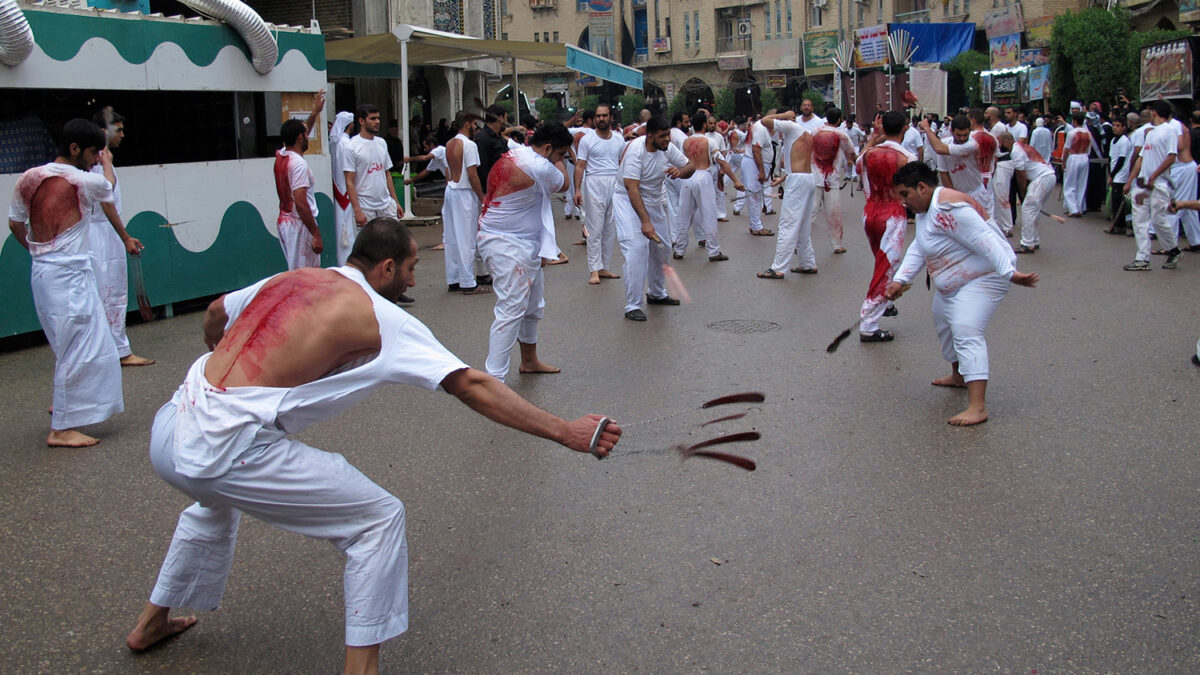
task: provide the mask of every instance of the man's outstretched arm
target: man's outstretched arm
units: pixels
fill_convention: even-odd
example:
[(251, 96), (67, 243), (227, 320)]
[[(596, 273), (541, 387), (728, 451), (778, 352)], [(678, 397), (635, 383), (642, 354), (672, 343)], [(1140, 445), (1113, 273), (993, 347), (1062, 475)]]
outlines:
[[(496, 422), (521, 431), (557, 442), (577, 452), (588, 452), (592, 435), (601, 417), (597, 415), (588, 415), (569, 422), (551, 414), (533, 405), (495, 378), (471, 367), (455, 371), (442, 380), (441, 385), (444, 390), (457, 397), (470, 408)], [(618, 424), (610, 423), (600, 438), (597, 448), (598, 454), (605, 456), (610, 452), (622, 433)]]

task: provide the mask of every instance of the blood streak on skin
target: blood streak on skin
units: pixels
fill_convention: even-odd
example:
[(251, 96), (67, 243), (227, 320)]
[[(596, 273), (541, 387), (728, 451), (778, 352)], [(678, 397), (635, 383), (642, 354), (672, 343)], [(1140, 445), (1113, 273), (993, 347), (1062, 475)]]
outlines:
[(1025, 151), (1031, 161), (1036, 163), (1047, 164), (1046, 160), (1038, 153), (1036, 149), (1027, 142), (1023, 140), (1017, 141), (1017, 144)]
[(688, 159), (692, 161), (698, 171), (708, 168), (709, 164), (709, 158), (710, 144), (708, 138), (700, 135), (696, 135), (688, 138), (683, 144), (683, 153)]
[(835, 162), (840, 143), (840, 137), (835, 131), (823, 130), (816, 134), (812, 142), (812, 156), (824, 177), (824, 189), (828, 192), (831, 188), (828, 183), (828, 177), (835, 171)]
[(979, 169), (983, 176), (983, 186), (987, 186), (993, 170), (997, 144), (995, 138), (989, 133), (985, 131), (979, 131), (972, 135), (978, 146), (978, 153), (977, 158)]
[(274, 166), (274, 174), (275, 184), (279, 201), (279, 209), (281, 213), (291, 213), (294, 208), (294, 199), (292, 190), (289, 169), (290, 155), (277, 151)]
[(17, 187), (21, 198), (28, 207), (33, 241), (47, 243), (83, 219), (84, 187), (81, 180), (74, 180), (72, 174), (62, 175), (47, 170), (42, 166), (29, 171), (22, 176)]
[(341, 277), (337, 275), (329, 276), (322, 270), (316, 273), (291, 274), (284, 278), (269, 282), (263, 286), (235, 321), (214, 352), (214, 359), (225, 355), (229, 360), (228, 368), (214, 383), (217, 388), (222, 388), (235, 367), (240, 368), (251, 385), (264, 373), (264, 362), (268, 354), (285, 344), (289, 336), (289, 329), (298, 321), (303, 321), (309, 309), (327, 299), (330, 289)]
[(500, 198), (529, 188), (534, 185), (534, 180), (518, 167), (513, 154), (510, 152), (503, 155), (493, 166), (488, 175), (488, 188), (482, 208), (481, 216), (487, 213), (489, 207), (501, 205)]
[(1070, 149), (1073, 154), (1085, 154), (1089, 152), (1091, 143), (1090, 138), (1090, 134), (1086, 131), (1081, 131), (1083, 132), (1076, 133), (1072, 140)]

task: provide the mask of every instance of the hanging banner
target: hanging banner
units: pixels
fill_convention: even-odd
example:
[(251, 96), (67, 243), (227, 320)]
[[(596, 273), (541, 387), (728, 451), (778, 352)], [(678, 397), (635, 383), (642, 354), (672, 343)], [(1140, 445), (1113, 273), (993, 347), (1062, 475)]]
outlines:
[(1055, 20), (1055, 16), (1046, 16), (1037, 18), (1026, 20), (1024, 26), (1027, 42), (1030, 47), (1048, 47), (1050, 43), (1053, 28)]
[(1030, 69), (1028, 76), (1028, 100), (1031, 101), (1043, 100), (1049, 97), (1049, 91), (1048, 93), (1050, 65), (1040, 65)]
[(839, 34), (837, 30), (826, 30), (809, 32), (804, 34), (804, 71), (806, 75), (832, 74), (835, 69), (832, 59), (837, 48)]
[(615, 25), (612, 0), (587, 0), (588, 11), (589, 51), (606, 59), (614, 59), (615, 49)]
[(1050, 52), (1049, 48), (1037, 48), (1033, 49), (1028, 49), (1020, 50), (1020, 57), (1019, 61), (1020, 65), (1039, 66), (1049, 64)]
[(879, 67), (888, 65), (888, 54), (887, 31), (886, 25), (880, 25), (855, 30), (855, 68), (863, 68)]
[(989, 40), (993, 38), (1022, 32), (1026, 29), (1020, 4), (1014, 4), (989, 11), (983, 18), (982, 25)]
[(766, 76), (766, 87), (773, 89), (781, 89), (786, 87), (787, 79), (787, 75), (783, 73), (768, 73)]
[(771, 39), (769, 40), (755, 40), (753, 44), (753, 52), (754, 62), (773, 69), (800, 69), (800, 44), (798, 40), (792, 39)]
[(995, 70), (1018, 67), (1020, 63), (1020, 33), (1013, 34), (996, 37), (989, 40), (991, 69)]
[(1200, 21), (1200, 0), (1179, 0), (1179, 20), (1184, 23)]
[(1192, 46), (1188, 40), (1177, 41), (1143, 48), (1141, 52), (1141, 75), (1140, 98), (1144, 101), (1166, 98), (1192, 98), (1193, 93)]

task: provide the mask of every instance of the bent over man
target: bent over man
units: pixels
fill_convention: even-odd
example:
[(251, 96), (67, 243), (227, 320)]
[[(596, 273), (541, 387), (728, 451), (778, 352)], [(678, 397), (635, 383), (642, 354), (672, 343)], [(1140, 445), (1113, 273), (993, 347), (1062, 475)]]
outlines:
[[(300, 269), (277, 275), (213, 301), (204, 318), (205, 341), (214, 350), (198, 358), (172, 399), (157, 412), (151, 436), (151, 460), (156, 472), (169, 484), (198, 501), (183, 512), (154, 589), (126, 644), (139, 651), (195, 625), (195, 617), (169, 619), (170, 607), (216, 608), (220, 604), (231, 567), (240, 517), (246, 513), (283, 529), (330, 542), (344, 554), (345, 673), (377, 673), (379, 645), (408, 628), (406, 516), (403, 504), (341, 457), (287, 438), (317, 422), (336, 416), (384, 384), (409, 384), (431, 390), (441, 388), (492, 420), (586, 453), (600, 417), (591, 415), (569, 422), (533, 406), (492, 377), (468, 367), (439, 343), (426, 326), (393, 304), (414, 279), (417, 245), (411, 233), (392, 218), (371, 220), (359, 234), (347, 266), (333, 269)], [(610, 425), (600, 439), (598, 454), (606, 455), (622, 433)]]
[(916, 215), (916, 233), (892, 282), (888, 284), (885, 296), (894, 301), (923, 269), (927, 269), (935, 289), (932, 311), (944, 358), (952, 364), (952, 374), (932, 381), (935, 386), (966, 387), (968, 391), (968, 407), (948, 421), (951, 425), (966, 426), (984, 423), (988, 418), (985, 397), (989, 371), (987, 348), (984, 333), (993, 313), (1007, 293), (1011, 283), (1032, 287), (1039, 281), (1036, 273), (1021, 273), (1015, 268), (1016, 257), (999, 228), (985, 219), (982, 207), (966, 194), (938, 186), (936, 174), (923, 163), (911, 162), (898, 170), (894, 179), (899, 196)]
[(544, 279), (542, 258), (554, 259), (558, 252), (550, 194), (565, 192), (569, 181), (563, 159), (572, 145), (573, 137), (563, 124), (551, 123), (537, 127), (528, 146), (521, 146), (506, 153), (493, 166), (478, 228), (478, 249), (492, 278), (496, 301), (486, 364), (488, 374), (503, 382), (508, 373), (512, 348), (519, 341), (521, 357), (520, 373), (558, 373), (559, 369), (541, 362), (537, 355), (538, 325), (544, 313)]
[(26, 171), (17, 182), (9, 212), (9, 226), (16, 240), (32, 254), (31, 287), (38, 318), (56, 357), (51, 424), (47, 445), (54, 447), (82, 447), (94, 445), (100, 440), (77, 431), (78, 427), (99, 423), (124, 410), (119, 358), (99, 294), (90, 256), (87, 215), (99, 204), (128, 253), (139, 254), (143, 248), (141, 242), (127, 234), (113, 203), (112, 185), (103, 176), (90, 172), (107, 144), (104, 132), (92, 122), (76, 118), (64, 125), (55, 162)]

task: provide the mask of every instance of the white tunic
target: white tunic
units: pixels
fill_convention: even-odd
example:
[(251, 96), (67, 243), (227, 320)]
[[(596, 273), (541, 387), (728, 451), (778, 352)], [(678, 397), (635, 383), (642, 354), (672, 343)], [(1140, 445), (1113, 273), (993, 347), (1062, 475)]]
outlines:
[(376, 211), (389, 211), (393, 209), (392, 199), (387, 182), (391, 180), (388, 171), (393, 165), (387, 150), (386, 142), (382, 138), (377, 136), (369, 140), (359, 135), (342, 144), (343, 157), (342, 171), (355, 173), (355, 186), (360, 209)]
[(100, 422), (123, 411), (122, 380), (118, 355), (98, 291), (90, 254), (88, 214), (102, 202), (113, 203), (112, 187), (103, 176), (81, 170), (67, 164), (51, 163), (26, 171), (16, 184), (9, 212), (10, 221), (28, 222), (31, 199), (45, 180), (56, 177), (66, 179), (75, 189), (80, 212), (78, 222), (45, 243), (27, 239), (32, 258), (31, 289), (39, 320), (56, 356), (51, 429), (65, 430)]
[(625, 145), (624, 139), (617, 132), (612, 132), (607, 140), (596, 133), (585, 135), (579, 142), (577, 156), (579, 160), (587, 162), (585, 176), (615, 176), (618, 170), (621, 152)]
[[(196, 359), (171, 401), (177, 410), (173, 461), (177, 472), (192, 478), (215, 478), (227, 473), (233, 460), (254, 443), (264, 443), (300, 432), (318, 422), (335, 417), (368, 396), (375, 389), (386, 384), (408, 384), (435, 391), (449, 373), (468, 367), (439, 343), (426, 326), (373, 290), (356, 267), (340, 267), (333, 270), (358, 284), (370, 298), (380, 330), (381, 348), (377, 354), (366, 356), (346, 364), (319, 379), (291, 388), (252, 386), (221, 388), (210, 384), (203, 373), (211, 352)], [(223, 301), (230, 328), (273, 276), (241, 290), (225, 295)]]
[(917, 214), (915, 235), (893, 280), (902, 284), (911, 283), (922, 269), (927, 267), (934, 287), (940, 294), (951, 295), (973, 280), (992, 273), (1009, 280), (1016, 269), (1015, 254), (998, 228), (984, 220), (968, 202), (941, 202), (944, 188), (935, 189), (929, 209), (924, 213)]
[(615, 189), (615, 194), (628, 199), (628, 193), (623, 179), (631, 179), (640, 181), (640, 191), (643, 202), (660, 201), (664, 198), (663, 187), (668, 166), (681, 168), (689, 162), (680, 149), (673, 144), (668, 145), (666, 150), (648, 152), (646, 148), (648, 137), (644, 136), (633, 140), (628, 144), (620, 161), (619, 177)]

